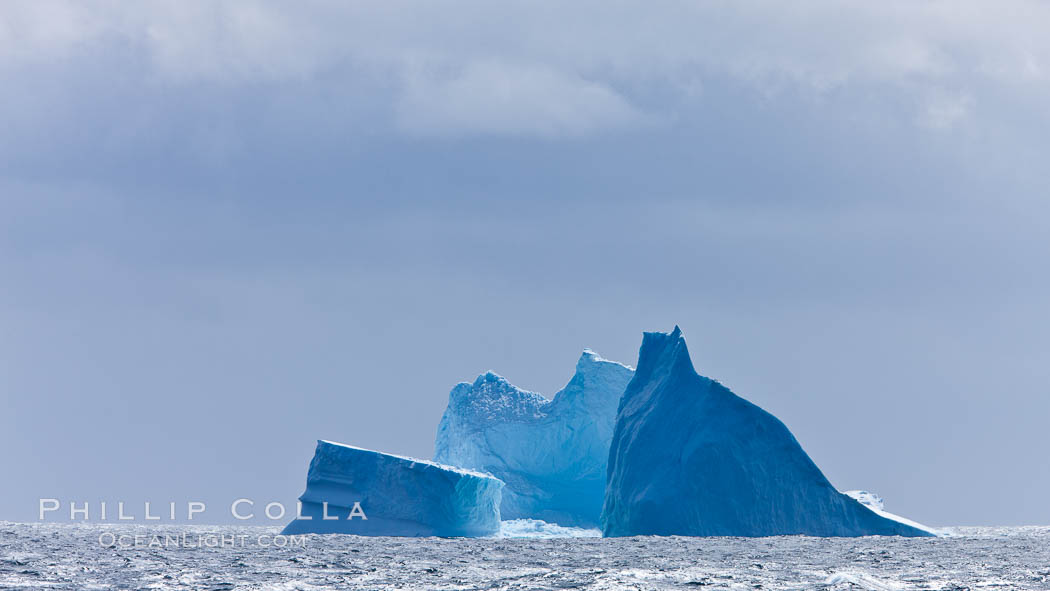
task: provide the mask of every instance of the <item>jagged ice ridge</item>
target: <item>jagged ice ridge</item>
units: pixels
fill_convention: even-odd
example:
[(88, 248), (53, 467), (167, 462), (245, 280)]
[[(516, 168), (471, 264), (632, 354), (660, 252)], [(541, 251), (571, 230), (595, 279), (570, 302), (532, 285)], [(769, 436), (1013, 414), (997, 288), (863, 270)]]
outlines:
[(569, 383), (550, 400), (538, 394), (517, 388), (504, 378), (492, 372), (483, 373), (472, 383), (466, 382), (456, 385), (450, 393), (448, 406), (439, 425), (436, 441), (435, 461), (474, 469), (494, 475), (506, 483), (500, 510), (504, 519), (537, 519), (566, 526), (596, 527), (604, 497), (609, 446), (619, 400), (633, 373), (631, 368), (602, 358), (592, 351), (585, 350), (577, 363), (575, 373)]

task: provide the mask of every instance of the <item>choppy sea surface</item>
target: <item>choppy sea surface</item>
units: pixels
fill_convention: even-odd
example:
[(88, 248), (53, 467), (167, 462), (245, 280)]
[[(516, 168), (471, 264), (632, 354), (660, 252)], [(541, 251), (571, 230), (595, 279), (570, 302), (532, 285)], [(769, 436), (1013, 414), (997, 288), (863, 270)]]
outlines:
[(797, 536), (762, 538), (635, 537), (631, 538), (539, 537), (551, 533), (519, 524), (505, 535), (524, 536), (482, 539), (374, 538), (351, 536), (305, 536), (296, 541), (275, 537), (279, 528), (266, 527), (27, 524), (0, 522), (0, 589), (180, 589), (243, 590), (394, 589), (864, 589), (879, 590), (1050, 589), (1050, 527), (949, 527), (947, 536), (935, 539), (869, 537), (828, 539)]

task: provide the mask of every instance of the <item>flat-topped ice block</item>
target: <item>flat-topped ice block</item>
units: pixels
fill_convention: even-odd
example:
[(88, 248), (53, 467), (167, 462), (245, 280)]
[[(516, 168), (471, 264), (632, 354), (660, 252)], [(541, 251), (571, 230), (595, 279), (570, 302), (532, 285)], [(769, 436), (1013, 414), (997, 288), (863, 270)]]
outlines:
[(295, 519), (283, 529), (283, 534), (336, 533), (375, 536), (405, 536), (476, 537), (496, 534), (499, 530), (502, 481), (489, 475), (424, 460), (379, 452), (320, 439), (309, 468), (306, 491), (300, 496), (303, 516), (311, 519)]

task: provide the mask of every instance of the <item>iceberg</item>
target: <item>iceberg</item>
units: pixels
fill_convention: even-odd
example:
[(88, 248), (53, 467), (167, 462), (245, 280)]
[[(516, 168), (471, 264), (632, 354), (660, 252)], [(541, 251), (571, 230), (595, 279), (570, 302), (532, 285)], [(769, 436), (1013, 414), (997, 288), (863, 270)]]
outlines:
[(603, 359), (591, 350), (585, 350), (579, 359), (574, 376), (550, 401), (539, 394), (520, 389), (492, 371), (482, 374), (473, 383), (465, 382), (456, 385), (450, 393), (448, 406), (440, 422), (436, 440), (435, 461), (490, 473), (506, 483), (502, 498), (501, 515), (506, 520), (534, 519), (569, 527), (597, 527), (603, 502), (610, 443), (619, 400), (634, 371), (625, 365)]
[(874, 509), (836, 490), (804, 451), (787, 427), (771, 414), (735, 394), (718, 382), (696, 374), (679, 327), (671, 333), (644, 333), (637, 369), (621, 400), (610, 449), (607, 486), (601, 521), (603, 536), (664, 535), (714, 536), (767, 536), (772, 535), (853, 536), (875, 535), (934, 536), (929, 529)]
[(503, 482), (489, 475), (418, 459), (379, 452), (328, 441), (319, 440), (308, 473), (306, 490), (300, 497), (302, 518), (295, 519), (284, 528), (282, 534), (337, 533), (376, 536), (417, 536), (472, 537), (495, 535), (501, 531), (499, 507)]

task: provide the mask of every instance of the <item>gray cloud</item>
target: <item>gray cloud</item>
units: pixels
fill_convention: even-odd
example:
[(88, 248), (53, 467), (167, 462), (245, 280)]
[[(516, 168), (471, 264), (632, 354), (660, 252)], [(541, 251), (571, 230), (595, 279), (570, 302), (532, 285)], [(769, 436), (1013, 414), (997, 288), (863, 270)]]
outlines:
[(410, 134), (429, 135), (463, 135), (480, 134), (547, 137), (576, 136), (646, 124), (647, 117), (635, 109), (620, 95), (603, 85), (543, 67), (515, 65), (486, 60), (466, 65), (462, 70), (444, 76), (421, 72), (411, 74), (396, 109), (397, 128)]
[[(637, 120), (640, 96), (631, 87), (656, 85), (664, 104), (647, 106), (662, 116), (679, 109), (705, 108), (693, 80), (726, 76), (766, 98), (790, 92), (833, 105), (852, 92), (876, 92), (911, 97), (911, 119), (929, 128), (945, 129), (975, 117), (985, 86), (1011, 84), (1015, 94), (1046, 93), (1050, 87), (1050, 47), (1039, 25), (1049, 16), (1046, 4), (1019, 2), (994, 12), (979, 2), (883, 3), (844, 9), (835, 2), (807, 2), (790, 9), (771, 3), (702, 4), (673, 3), (656, 10), (642, 3), (580, 4), (548, 11), (527, 3), (460, 2), (439, 7), (424, 3), (376, 6), (318, 3), (241, 2), (203, 5), (163, 2), (136, 3), (8, 2), (0, 31), (0, 66), (8, 83), (45, 76), (60, 76), (75, 84), (68, 68), (81, 59), (105, 59), (114, 69), (134, 69), (127, 83), (163, 92), (208, 84), (224, 92), (249, 92), (271, 83), (327, 88), (334, 102), (329, 110), (362, 88), (342, 86), (328, 74), (347, 65), (370, 74), (366, 92), (382, 92), (395, 107), (386, 113), (386, 128), (392, 132), (484, 132), (515, 136), (592, 133)], [(994, 125), (997, 110), (990, 108), (976, 124)], [(371, 116), (352, 121), (359, 126)]]

